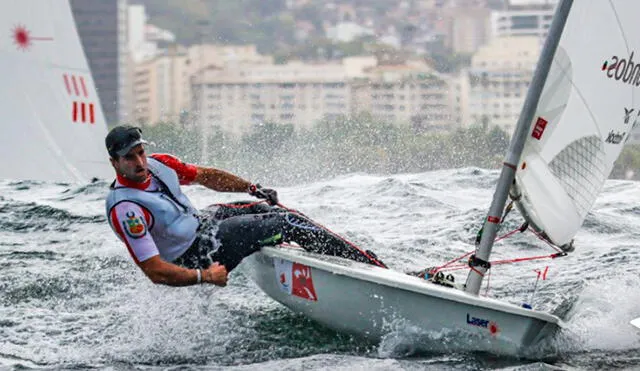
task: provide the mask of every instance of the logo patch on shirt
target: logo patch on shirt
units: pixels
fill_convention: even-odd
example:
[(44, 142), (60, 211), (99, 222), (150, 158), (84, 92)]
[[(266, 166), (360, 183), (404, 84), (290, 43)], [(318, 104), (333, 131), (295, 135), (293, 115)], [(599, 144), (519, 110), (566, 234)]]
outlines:
[(124, 215), (128, 218), (122, 222), (124, 229), (125, 233), (130, 237), (136, 239), (140, 238), (146, 235), (147, 230), (145, 225), (142, 220), (142, 218), (138, 216), (133, 212), (128, 212)]

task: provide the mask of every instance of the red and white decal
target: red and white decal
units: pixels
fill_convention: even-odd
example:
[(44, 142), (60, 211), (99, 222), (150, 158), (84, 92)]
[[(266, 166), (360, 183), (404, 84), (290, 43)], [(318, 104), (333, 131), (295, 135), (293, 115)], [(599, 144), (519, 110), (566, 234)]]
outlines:
[(314, 301), (318, 300), (312, 278), (312, 273), (311, 268), (305, 265), (281, 259), (274, 259), (274, 264), (276, 276), (276, 279), (281, 290), (290, 295), (296, 296), (307, 300)]
[(548, 123), (548, 121), (541, 117), (538, 117), (532, 133), (532, 137), (538, 140), (540, 140)]
[(83, 76), (63, 74), (64, 85), (68, 94), (73, 97), (72, 108), (72, 122), (95, 124), (95, 109), (94, 103), (81, 101), (81, 99), (90, 97), (89, 96), (88, 90)]
[(25, 25), (18, 24), (12, 29), (13, 41), (17, 49), (21, 51), (28, 51), (32, 46), (34, 41), (51, 41), (54, 39), (51, 37), (37, 37), (31, 35), (31, 31), (27, 29)]

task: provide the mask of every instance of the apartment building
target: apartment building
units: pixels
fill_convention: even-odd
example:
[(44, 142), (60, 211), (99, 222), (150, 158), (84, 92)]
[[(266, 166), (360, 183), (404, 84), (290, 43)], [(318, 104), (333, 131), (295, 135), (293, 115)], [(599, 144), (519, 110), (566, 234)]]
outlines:
[(197, 90), (192, 90), (192, 83), (194, 79), (202, 79), (205, 70), (223, 68), (228, 65), (238, 66), (248, 64), (273, 64), (273, 57), (258, 54), (254, 45), (230, 46), (206, 45), (198, 45), (187, 48), (179, 47), (175, 45), (168, 48), (164, 53), (153, 58), (144, 60), (136, 64), (133, 80), (133, 104), (132, 115), (135, 122), (153, 125), (161, 121), (180, 122), (197, 119), (200, 107), (192, 103), (192, 94), (198, 94)]
[(520, 36), (537, 36), (541, 41), (545, 39), (548, 33), (554, 13), (555, 3), (542, 3), (534, 4), (522, 3), (522, 5), (516, 6), (511, 6), (505, 10), (493, 11), (491, 14), (491, 25), (493, 37)]
[(451, 103), (452, 89), (451, 80), (436, 73), (432, 68), (421, 62), (409, 62), (401, 65), (383, 65), (368, 69), (364, 78), (351, 81), (353, 101), (352, 106), (354, 110), (370, 112), (374, 117), (389, 122), (401, 125), (411, 125), (416, 131), (450, 130), (455, 124), (457, 120)]
[(447, 79), (449, 87), (449, 104), (454, 122), (459, 126), (466, 127), (475, 123), (471, 120), (469, 109), (470, 86), (469, 71), (465, 68), (456, 75), (448, 76)]
[(539, 40), (538, 36), (517, 36), (496, 38), (481, 48), (472, 58), (471, 66), (469, 72), (469, 99), (468, 108), (470, 121), (478, 124), (497, 125), (510, 133), (515, 126), (540, 53)]
[(376, 65), (375, 58), (365, 57), (361, 58), (347, 58), (339, 64), (306, 64), (298, 62), (282, 65), (231, 66), (206, 70), (204, 78), (196, 83), (195, 92), (204, 89), (199, 101), (197, 96), (194, 105), (201, 107), (202, 125), (206, 127), (216, 125), (226, 131), (237, 135), (247, 132), (255, 125), (269, 121), (292, 124), (298, 127), (309, 127), (321, 119), (369, 111), (374, 117), (397, 124), (411, 125), (418, 130), (449, 130), (459, 117), (451, 111), (451, 87), (445, 78), (438, 75), (424, 63), (409, 62), (402, 65)]
[(185, 51), (180, 51), (173, 46), (166, 54), (138, 63), (134, 76), (134, 87), (133, 92), (135, 108), (133, 114), (134, 121), (141, 124), (154, 125), (160, 122), (179, 122), (183, 121), (190, 108), (190, 87), (188, 58)]
[(190, 73), (194, 74), (201, 70), (214, 66), (219, 68), (223, 68), (228, 65), (239, 64), (263, 64), (268, 65), (273, 64), (274, 60), (272, 56), (268, 55), (262, 55), (257, 52), (256, 46), (251, 44), (245, 45), (227, 45), (202, 44), (189, 47), (187, 51), (187, 55), (190, 65)]
[(195, 104), (199, 106), (201, 118), (206, 126), (218, 126), (228, 132), (238, 135), (249, 131), (253, 125), (271, 121), (281, 123), (287, 123), (299, 126), (309, 126), (321, 118), (341, 115), (349, 113), (351, 109), (351, 98), (347, 81), (347, 72), (344, 66), (340, 64), (309, 65), (301, 63), (291, 63), (286, 65), (259, 65), (229, 66), (223, 69), (214, 68), (206, 70), (202, 79), (197, 82), (194, 91), (202, 91), (201, 95), (195, 98)]

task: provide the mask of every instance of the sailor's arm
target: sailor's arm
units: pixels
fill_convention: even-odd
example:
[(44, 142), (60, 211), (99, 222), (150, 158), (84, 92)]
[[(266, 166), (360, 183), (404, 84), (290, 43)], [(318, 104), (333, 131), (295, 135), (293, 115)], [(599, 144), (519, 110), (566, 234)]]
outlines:
[[(196, 269), (188, 269), (163, 260), (157, 255), (137, 264), (149, 279), (156, 284), (162, 284), (172, 286), (186, 286), (198, 284), (198, 274)], [(220, 286), (226, 286), (227, 280), (227, 272), (225, 267), (215, 263), (207, 269), (201, 270), (201, 283), (211, 283)]]
[(199, 166), (183, 162), (176, 157), (168, 154), (152, 154), (151, 157), (176, 171), (181, 185), (185, 185), (197, 183), (213, 190), (221, 192), (248, 192), (252, 183), (244, 179), (229, 172), (216, 168)]
[[(149, 232), (149, 225), (152, 225), (152, 214), (145, 208), (137, 204), (125, 200), (113, 207), (109, 213), (109, 221), (111, 226), (116, 234), (126, 246), (135, 263), (140, 267), (148, 278), (154, 283), (175, 286), (193, 285), (198, 283), (198, 270), (184, 268), (166, 261), (161, 258), (156, 244)], [(201, 271), (201, 282), (212, 283), (221, 286), (226, 285), (227, 277), (226, 267), (215, 264), (207, 269)]]
[(206, 187), (219, 192), (247, 192), (252, 183), (240, 177), (226, 171), (220, 169), (204, 167), (199, 167), (198, 165), (196, 176), (194, 181)]

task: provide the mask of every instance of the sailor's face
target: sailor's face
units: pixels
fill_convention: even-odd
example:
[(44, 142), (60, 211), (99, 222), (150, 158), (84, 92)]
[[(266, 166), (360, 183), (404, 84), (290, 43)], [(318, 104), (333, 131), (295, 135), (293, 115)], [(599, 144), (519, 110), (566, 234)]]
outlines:
[(149, 175), (146, 153), (142, 144), (141, 144), (134, 147), (125, 155), (118, 158), (117, 160), (111, 159), (112, 164), (117, 173), (130, 180), (138, 183), (142, 183), (146, 181)]

